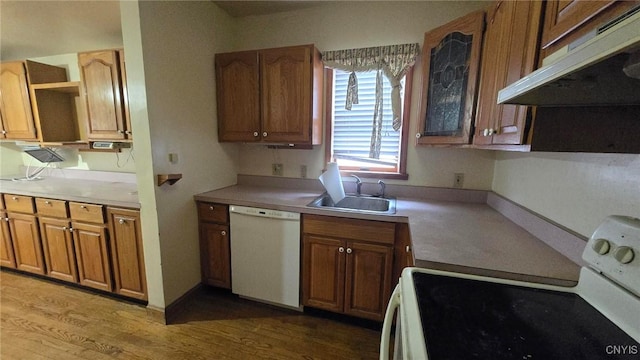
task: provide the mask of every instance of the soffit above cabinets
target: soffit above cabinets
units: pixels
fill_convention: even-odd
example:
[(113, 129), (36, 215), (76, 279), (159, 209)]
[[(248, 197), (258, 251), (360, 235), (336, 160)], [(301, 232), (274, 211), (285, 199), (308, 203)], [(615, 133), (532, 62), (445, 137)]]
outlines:
[(228, 13), (231, 17), (242, 17), (254, 15), (262, 15), (283, 12), (303, 9), (317, 6), (323, 3), (326, 4), (326, 1), (230, 1), (226, 0), (220, 1), (213, 1), (216, 5)]

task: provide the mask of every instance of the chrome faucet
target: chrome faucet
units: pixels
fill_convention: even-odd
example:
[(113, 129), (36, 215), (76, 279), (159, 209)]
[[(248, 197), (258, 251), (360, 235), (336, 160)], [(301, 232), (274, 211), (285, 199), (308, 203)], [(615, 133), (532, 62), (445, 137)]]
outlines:
[(385, 190), (386, 186), (384, 182), (382, 180), (378, 180), (378, 184), (380, 185), (380, 193), (378, 195), (379, 197), (384, 198), (385, 196)]
[(359, 196), (361, 195), (362, 182), (360, 178), (356, 175), (350, 175), (356, 179), (356, 195)]

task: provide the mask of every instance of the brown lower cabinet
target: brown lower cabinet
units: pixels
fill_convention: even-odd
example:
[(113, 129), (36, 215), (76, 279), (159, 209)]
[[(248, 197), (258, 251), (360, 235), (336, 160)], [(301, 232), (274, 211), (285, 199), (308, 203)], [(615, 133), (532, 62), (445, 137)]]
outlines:
[(33, 198), (29, 196), (13, 195), (5, 194), (3, 197), (7, 213), (9, 232), (11, 239), (16, 265), (16, 269), (41, 275), (45, 275), (45, 267), (40, 236)]
[(13, 247), (8, 223), (9, 219), (5, 210), (4, 209), (4, 203), (0, 195), (0, 206), (1, 204), (0, 213), (0, 266), (11, 268), (15, 268), (16, 266)]
[(143, 300), (147, 300), (147, 293), (143, 246), (142, 241), (140, 219), (139, 211), (135, 210), (107, 207), (107, 214), (109, 227), (111, 256), (114, 279), (114, 292), (124, 296), (135, 298)]
[(112, 291), (112, 281), (107, 240), (108, 242), (107, 229), (104, 214), (104, 206), (100, 205), (83, 203), (69, 202), (69, 209), (72, 223), (75, 251), (77, 259), (79, 282), (82, 285), (105, 291)]
[(393, 270), (395, 231), (395, 223), (312, 215), (304, 214), (303, 219), (302, 299), (302, 305), (379, 321), (383, 319), (391, 289)]
[(63, 200), (4, 194), (0, 198), (1, 233), (0, 248), (0, 266), (43, 275), (62, 280), (140, 300), (147, 300), (147, 290), (139, 210), (112, 207), (96, 204), (69, 202)]
[(228, 215), (228, 206), (220, 204), (202, 202), (198, 202), (197, 206), (198, 210), (201, 263), (201, 274), (203, 283), (209, 285), (229, 289), (231, 289), (231, 276), (230, 245)]

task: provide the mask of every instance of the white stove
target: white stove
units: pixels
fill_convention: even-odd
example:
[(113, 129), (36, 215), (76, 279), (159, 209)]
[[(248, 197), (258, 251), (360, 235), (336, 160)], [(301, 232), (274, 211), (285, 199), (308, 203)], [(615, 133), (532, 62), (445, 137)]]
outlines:
[(380, 359), (388, 359), (393, 318), (397, 314), (393, 359), (439, 360), (446, 359), (581, 359), (640, 359), (640, 219), (622, 216), (609, 216), (597, 229), (588, 241), (582, 258), (590, 265), (581, 269), (578, 285), (572, 288), (508, 280), (419, 268), (406, 268), (392, 295), (384, 321), (380, 349)]

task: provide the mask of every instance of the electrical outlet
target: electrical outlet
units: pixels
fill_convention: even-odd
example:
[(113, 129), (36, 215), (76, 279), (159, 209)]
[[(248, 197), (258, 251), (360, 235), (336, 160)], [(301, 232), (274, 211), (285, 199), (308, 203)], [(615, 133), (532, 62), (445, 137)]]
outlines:
[(464, 173), (455, 173), (454, 176), (454, 180), (453, 187), (456, 188), (461, 188), (463, 187), (464, 179)]
[(304, 179), (307, 178), (307, 166), (305, 165), (301, 165), (300, 168), (300, 177)]
[(272, 166), (272, 175), (277, 176), (283, 176), (283, 164), (275, 163), (273, 163)]

